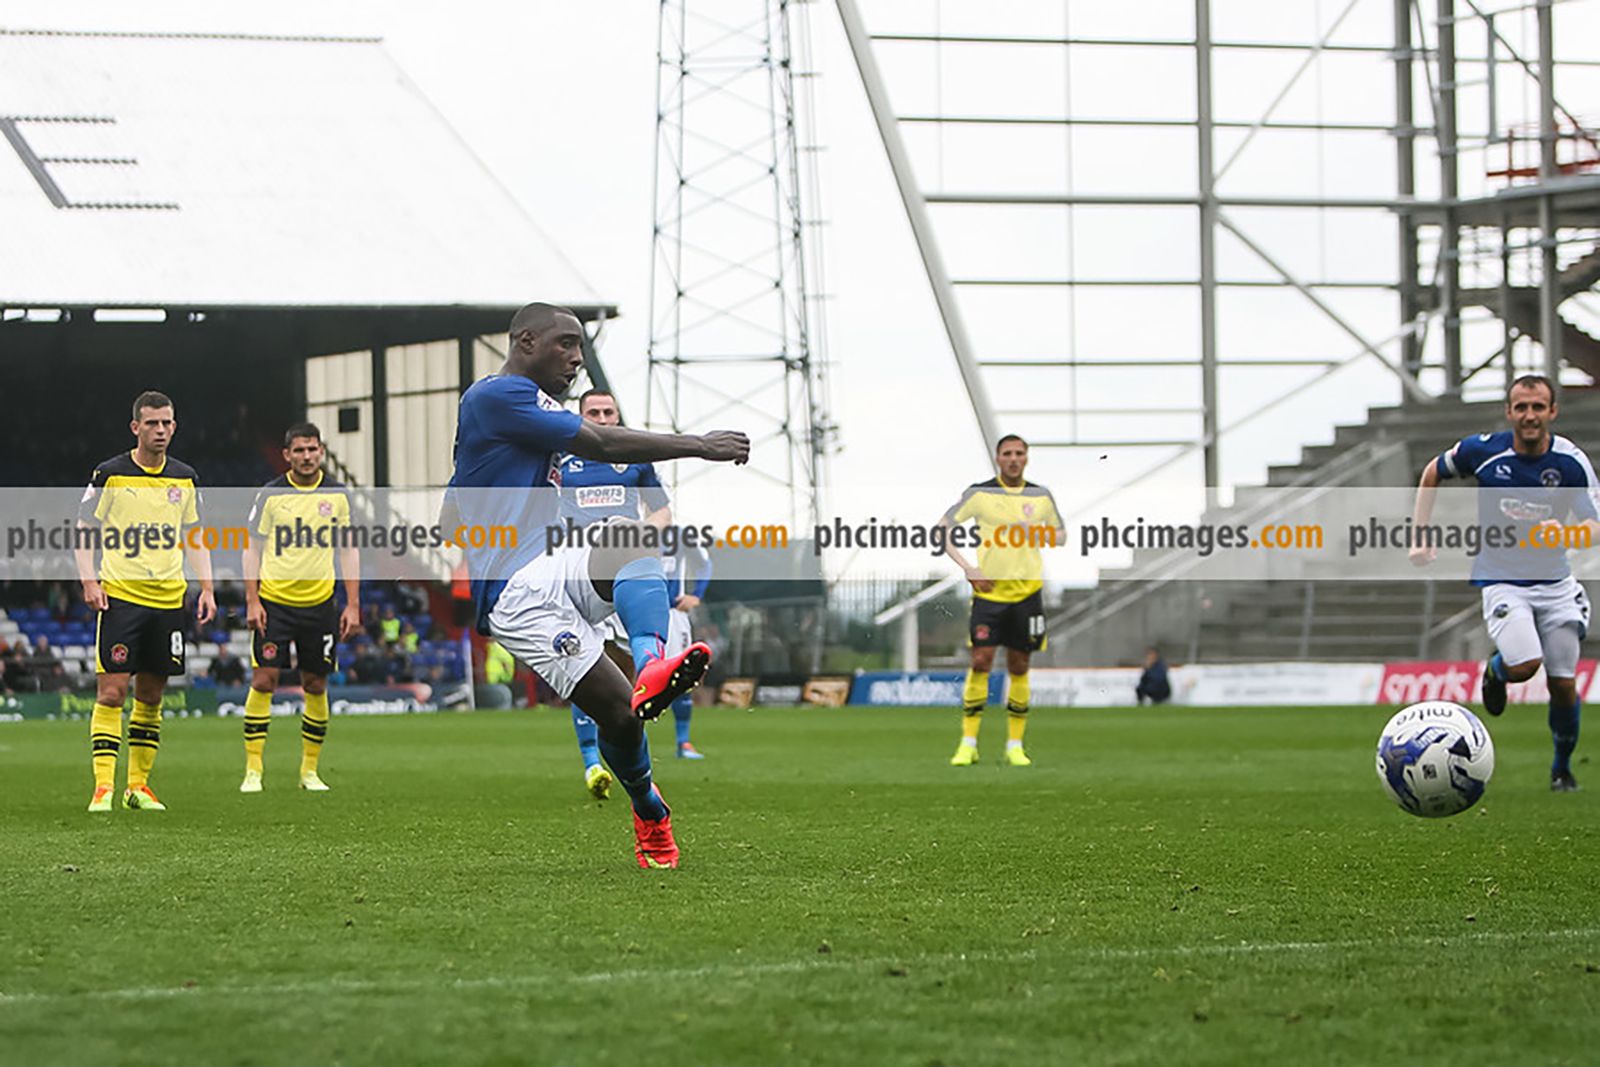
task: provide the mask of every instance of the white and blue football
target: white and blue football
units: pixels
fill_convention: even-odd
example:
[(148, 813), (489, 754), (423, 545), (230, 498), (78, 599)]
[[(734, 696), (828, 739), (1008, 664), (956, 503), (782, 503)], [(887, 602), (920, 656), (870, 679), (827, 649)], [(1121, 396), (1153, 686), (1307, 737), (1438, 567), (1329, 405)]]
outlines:
[(1411, 815), (1432, 818), (1451, 816), (1472, 807), (1482, 795), (1495, 767), (1493, 742), (1484, 724), (1469, 709), (1448, 701), (1428, 701), (1410, 705), (1394, 715), (1383, 729), (1376, 751), (1376, 773), (1386, 792), (1396, 804)]

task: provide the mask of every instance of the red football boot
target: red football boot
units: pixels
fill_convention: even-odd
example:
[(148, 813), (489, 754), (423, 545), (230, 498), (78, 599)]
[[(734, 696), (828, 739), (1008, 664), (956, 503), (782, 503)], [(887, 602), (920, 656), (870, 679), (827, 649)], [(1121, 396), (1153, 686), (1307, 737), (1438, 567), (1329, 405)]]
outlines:
[(695, 642), (681, 655), (669, 659), (664, 657), (652, 660), (641, 669), (636, 677), (632, 705), (634, 712), (645, 721), (654, 720), (667, 710), (676, 698), (694, 689), (706, 675), (712, 656), (710, 647), (702, 642)]
[[(678, 867), (680, 855), (672, 830), (670, 808), (660, 820), (643, 820), (635, 810), (633, 819), (636, 842), (635, 853), (640, 867), (644, 869), (665, 869)], [(655, 789), (656, 797), (660, 799), (659, 789)]]

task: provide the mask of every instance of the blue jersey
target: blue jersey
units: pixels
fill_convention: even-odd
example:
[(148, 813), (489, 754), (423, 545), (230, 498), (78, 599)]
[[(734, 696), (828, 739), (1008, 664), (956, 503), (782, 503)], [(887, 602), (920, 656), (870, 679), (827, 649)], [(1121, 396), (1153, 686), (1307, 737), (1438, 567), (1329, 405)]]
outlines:
[(642, 500), (647, 513), (665, 507), (670, 501), (651, 463), (615, 464), (567, 455), (559, 458), (562, 520), (571, 519), (578, 527), (616, 517), (637, 520), (641, 517), (640, 504)]
[(1549, 448), (1537, 457), (1516, 452), (1512, 430), (1468, 436), (1436, 459), (1436, 470), (1441, 479), (1471, 475), (1478, 481), (1478, 518), (1481, 529), (1511, 527), (1515, 543), (1506, 547), (1485, 547), (1474, 561), (1472, 583), (1481, 586), (1502, 582), (1527, 586), (1561, 581), (1571, 574), (1564, 553), (1547, 549), (1528, 549), (1517, 547), (1532, 527), (1545, 520), (1596, 519), (1596, 474), (1586, 454), (1566, 437), (1552, 436)]
[[(515, 545), (468, 549), (467, 556), (479, 631), (487, 634), (487, 619), (511, 575), (544, 550), (545, 529), (558, 521), (559, 503), (552, 489), (561, 483), (555, 457), (569, 444), (582, 425), (581, 417), (564, 409), (527, 377), (509, 375), (494, 375), (475, 382), (461, 397), (454, 449), (454, 471), (450, 483), (462, 523), (487, 527), (514, 525), (519, 532)], [(524, 492), (503, 493), (473, 492), (488, 489), (516, 489)]]

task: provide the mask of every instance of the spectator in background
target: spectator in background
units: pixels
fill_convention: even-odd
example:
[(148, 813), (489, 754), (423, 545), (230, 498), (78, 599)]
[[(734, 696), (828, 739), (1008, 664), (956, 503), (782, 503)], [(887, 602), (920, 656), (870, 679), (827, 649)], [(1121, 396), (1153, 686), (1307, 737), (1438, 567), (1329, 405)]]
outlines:
[(7, 693), (18, 692), (35, 692), (38, 688), (29, 668), (29, 659), (25, 640), (19, 640), (17, 644), (11, 648), (5, 659), (1, 684)]
[(1147, 701), (1153, 704), (1165, 703), (1171, 696), (1171, 689), (1167, 667), (1162, 658), (1158, 648), (1151, 646), (1145, 650), (1144, 666), (1136, 690), (1136, 700), (1141, 706)]
[(410, 622), (403, 622), (397, 643), (401, 651), (408, 655), (414, 655), (418, 650), (420, 642), (420, 637)]
[(384, 680), (385, 663), (374, 644), (369, 641), (361, 641), (358, 647), (356, 658), (352, 666), (351, 673), (356, 684), (375, 685), (382, 684)]
[(38, 691), (60, 691), (70, 688), (70, 681), (61, 662), (56, 656), (46, 637), (41, 635), (35, 644), (32, 653), (27, 662), (28, 670), (33, 677)]
[(499, 642), (490, 639), (485, 646), (482, 676), (483, 684), (478, 689), (480, 706), (495, 709), (512, 708), (515, 703), (513, 684), (516, 671), (516, 660)]
[(393, 605), (385, 605), (380, 625), (382, 643), (387, 647), (398, 642), (401, 632), (401, 620), (397, 617)]
[(363, 627), (368, 637), (375, 642), (381, 642), (383, 638), (382, 621), (376, 604), (368, 604), (365, 613)]
[(388, 654), (383, 664), (383, 672), (387, 683), (394, 684), (414, 682), (415, 678), (410, 657), (404, 653), (396, 642), (389, 646)]
[(396, 586), (396, 594), (401, 603), (404, 613), (413, 615), (424, 614), (428, 609), (428, 601), (425, 593), (416, 586), (406, 582), (399, 582)]
[(241, 658), (225, 645), (212, 664), (208, 674), (218, 686), (243, 686), (246, 681), (246, 669)]

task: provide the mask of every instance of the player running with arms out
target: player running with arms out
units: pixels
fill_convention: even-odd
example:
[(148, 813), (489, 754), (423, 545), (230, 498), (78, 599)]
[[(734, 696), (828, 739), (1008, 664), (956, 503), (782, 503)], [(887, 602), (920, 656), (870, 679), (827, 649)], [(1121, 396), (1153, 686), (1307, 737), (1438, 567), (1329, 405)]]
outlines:
[(328, 678), (335, 665), (335, 646), (361, 628), (359, 551), (351, 543), (336, 547), (346, 593), (346, 605), (341, 613), (335, 598), (335, 530), (350, 527), (350, 508), (344, 487), (322, 471), (325, 448), (317, 425), (301, 422), (285, 431), (283, 455), (289, 471), (263, 486), (250, 512), (253, 537), (242, 558), (247, 609), (246, 620), (252, 632), (252, 680), (245, 706), (244, 729), (246, 768), (239, 792), (250, 794), (262, 792), (263, 756), (270, 721), (272, 696), (279, 683), (280, 671), (289, 667), (291, 641), (304, 695), (301, 730), (300, 788), (317, 793), (329, 790), (319, 775), (319, 758), (329, 725)]
[[(567, 454), (558, 460), (561, 476), (561, 519), (578, 527), (616, 519), (637, 520), (643, 511), (643, 523), (663, 529), (673, 521), (669, 500), (652, 463), (602, 463)], [(596, 799), (607, 799), (613, 778), (600, 759), (597, 724), (574, 703), (572, 710), (574, 728), (583, 762), (585, 786)], [(667, 656), (678, 656), (692, 644), (687, 616), (679, 606), (684, 599), (677, 573), (678, 555), (663, 557), (673, 607), (667, 642)], [(620, 413), (614, 396), (604, 389), (592, 388), (579, 397), (579, 415), (586, 420), (604, 426), (620, 426)], [(686, 693), (672, 703), (678, 742), (677, 753), (680, 758), (702, 759), (688, 739), (693, 697)], [(628, 639), (616, 615), (611, 617), (604, 628), (607, 632), (606, 652), (626, 674), (633, 671), (631, 656), (625, 646)]]
[(1049, 489), (1023, 479), (1028, 459), (1028, 444), (1018, 435), (1006, 435), (997, 444), (996, 463), (1000, 476), (971, 486), (940, 521), (945, 528), (976, 520), (982, 540), (976, 567), (954, 545), (947, 542), (946, 553), (964, 571), (974, 590), (969, 627), (971, 659), (964, 686), (962, 738), (950, 764), (963, 767), (977, 763), (979, 729), (997, 646), (1006, 648), (1008, 732), (1006, 759), (1011, 766), (1028, 766), (1031, 762), (1023, 746), (1030, 696), (1030, 655), (1045, 648), (1045, 618), (1042, 594), (1042, 562), (1038, 544), (1065, 544), (1063, 522)]
[[(116, 767), (121, 742), (123, 708), (131, 683), (134, 700), (128, 723), (129, 758), (123, 806), (129, 810), (166, 811), (147, 783), (159, 748), (162, 717), (161, 705), (167, 678), (183, 674), (186, 666), (184, 602), (187, 589), (184, 567), (186, 560), (201, 586), (195, 615), (202, 626), (216, 615), (209, 554), (202, 548), (189, 548), (184, 533), (199, 522), (199, 497), (195, 470), (168, 453), (177, 426), (172, 401), (163, 393), (148, 390), (135, 398), (130, 429), (137, 442), (131, 451), (114, 456), (96, 466), (80, 507), (79, 527), (99, 527), (104, 536), (98, 572), (92, 547), (80, 546), (74, 551), (85, 602), (96, 609), (96, 699), (91, 718), (91, 749), (95, 786), (89, 812), (109, 812), (112, 808)], [(111, 546), (111, 534), (135, 531), (145, 534), (136, 545)]]
[[(1570, 763), (1578, 738), (1581, 705), (1575, 679), (1580, 643), (1587, 630), (1591, 608), (1585, 592), (1570, 572), (1564, 553), (1545, 548), (1484, 548), (1474, 561), (1471, 583), (1481, 588), (1484, 620), (1496, 650), (1486, 663), (1481, 689), (1486, 712), (1497, 717), (1506, 709), (1508, 683), (1529, 680), (1543, 665), (1550, 693), (1548, 720), (1554, 747), (1550, 789), (1561, 793), (1578, 790)], [(1514, 381), (1507, 395), (1506, 414), (1512, 429), (1466, 437), (1423, 467), (1412, 519), (1419, 529), (1430, 521), (1437, 487), (1441, 479), (1474, 476), (1479, 486), (1479, 523), (1486, 529), (1514, 521), (1518, 540), (1559, 534), (1569, 515), (1588, 527), (1591, 539), (1600, 528), (1600, 486), (1587, 455), (1570, 440), (1549, 432), (1558, 412), (1551, 381), (1541, 375), (1526, 375)], [(1408, 549), (1412, 563), (1425, 566), (1436, 557), (1436, 548), (1425, 543)]]
[[(561, 476), (556, 461), (561, 452), (606, 463), (644, 463), (680, 457), (744, 463), (750, 444), (741, 432), (716, 432), (702, 436), (656, 434), (594, 423), (562, 409), (556, 398), (567, 391), (582, 365), (582, 327), (570, 309), (531, 303), (512, 318), (508, 359), (499, 373), (474, 383), (461, 398), (454, 466), (444, 525), (514, 519), (522, 535), (514, 546), (497, 545), (467, 552), (479, 631), (493, 637), (597, 723), (599, 752), (632, 800), (636, 859), (641, 867), (674, 867), (680, 861), (669, 810), (654, 784), (643, 721), (655, 717), (702, 679), (710, 660), (710, 648), (697, 643), (675, 658), (662, 656), (668, 633), (670, 607), (661, 560), (643, 545), (568, 546), (546, 552), (544, 530), (559, 518), (559, 500), (551, 488)], [(614, 612), (622, 619), (639, 671), (633, 685), (603, 652), (604, 635), (598, 626)]]

